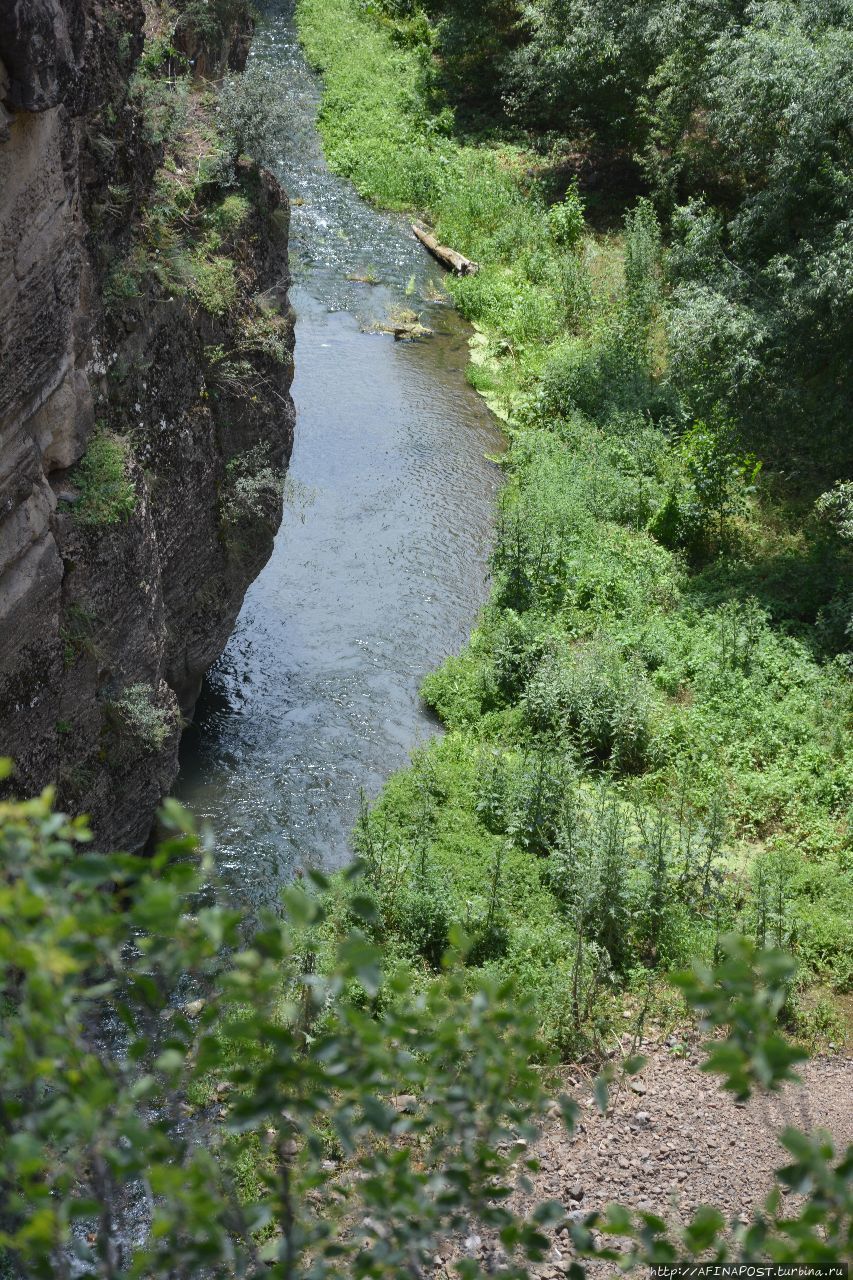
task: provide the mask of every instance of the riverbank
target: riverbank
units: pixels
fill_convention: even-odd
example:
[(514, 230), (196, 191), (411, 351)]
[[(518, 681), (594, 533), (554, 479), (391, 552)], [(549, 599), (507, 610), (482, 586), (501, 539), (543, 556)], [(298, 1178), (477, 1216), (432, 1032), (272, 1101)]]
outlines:
[(694, 955), (712, 955), (719, 935), (731, 929), (792, 949), (800, 964), (799, 992), (789, 1014), (792, 1027), (813, 1041), (842, 1039), (845, 1032), (832, 997), (853, 983), (850, 802), (853, 752), (849, 663), (833, 619), (848, 556), (819, 514), (759, 460), (690, 411), (689, 398), (668, 374), (666, 254), (655, 213), (645, 201), (626, 211), (621, 232), (593, 233), (584, 218), (584, 196), (567, 183), (553, 203), (554, 168), (535, 147), (455, 136), (453, 112), (436, 87), (428, 24), (352, 9), (342, 0), (301, 0), (296, 9), (306, 50), (326, 79), (320, 123), (329, 162), (373, 202), (426, 215), (442, 240), (482, 264), (478, 275), (447, 282), (458, 307), (477, 329), (470, 378), (504, 420), (511, 441), (490, 601), (466, 650), (425, 681), (423, 693), (450, 730), (386, 787), (372, 813), (363, 813), (356, 838), (377, 907), (376, 933), (387, 951), (432, 982), (453, 924), (462, 924), (472, 944), (468, 963), (513, 978), (536, 998), (543, 1039), (565, 1057), (578, 1057), (604, 1039), (625, 1013), (675, 1020), (681, 1015), (658, 995), (658, 976)]

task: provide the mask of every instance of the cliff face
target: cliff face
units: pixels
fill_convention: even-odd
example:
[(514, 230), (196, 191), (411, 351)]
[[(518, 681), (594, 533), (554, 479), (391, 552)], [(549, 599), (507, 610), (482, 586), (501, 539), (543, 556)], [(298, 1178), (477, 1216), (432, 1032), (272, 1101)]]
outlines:
[[(190, 714), (205, 671), (224, 647), (248, 585), (268, 557), (281, 512), (281, 481), (292, 443), (292, 324), (286, 298), (287, 203), (271, 174), (220, 152), (203, 183), (197, 178), (209, 156), (209, 93), (178, 92), (173, 81), (151, 72), (138, 76), (146, 16), (139, 0), (21, 0), (0, 8), (0, 533), (0, 753), (16, 760), (15, 790), (22, 794), (54, 781), (65, 806), (90, 813), (101, 841), (137, 848), (147, 837), (155, 807), (174, 779), (182, 716)], [(248, 29), (237, 7), (220, 48), (186, 31), (167, 48), (170, 59), (183, 41), (208, 73), (245, 62)], [(172, 96), (181, 107), (181, 127), (166, 138), (161, 118), (174, 115)]]

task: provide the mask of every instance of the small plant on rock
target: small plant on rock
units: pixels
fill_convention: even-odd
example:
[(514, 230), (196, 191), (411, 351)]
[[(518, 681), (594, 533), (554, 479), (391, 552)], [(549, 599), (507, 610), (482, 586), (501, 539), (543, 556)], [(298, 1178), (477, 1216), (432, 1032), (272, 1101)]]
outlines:
[(117, 714), (122, 725), (147, 751), (156, 752), (163, 748), (173, 729), (172, 720), (167, 710), (155, 703), (151, 686), (144, 683), (136, 683), (126, 687), (120, 697), (111, 703), (111, 709)]
[(74, 518), (81, 524), (90, 526), (111, 525), (126, 521), (135, 509), (137, 500), (135, 487), (129, 475), (130, 448), (127, 442), (114, 434), (101, 430), (93, 436), (84, 455), (73, 472), (72, 479), (79, 489), (79, 498), (74, 508)]

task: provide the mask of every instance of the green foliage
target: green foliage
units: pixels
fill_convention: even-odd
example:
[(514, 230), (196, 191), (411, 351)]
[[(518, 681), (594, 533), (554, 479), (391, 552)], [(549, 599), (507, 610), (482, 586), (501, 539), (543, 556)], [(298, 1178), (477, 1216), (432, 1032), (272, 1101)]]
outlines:
[[(705, 1207), (682, 1232), (668, 1237), (663, 1221), (616, 1207), (576, 1223), (551, 1201), (519, 1215), (506, 1199), (546, 1104), (532, 1016), (513, 984), (458, 964), (468, 944), (459, 930), (440, 981), (418, 987), (411, 969), (387, 964), (368, 938), (377, 918), (369, 895), (349, 896), (350, 925), (338, 928), (319, 900), (294, 887), (284, 892), (284, 910), (264, 911), (251, 925), (215, 895), (212, 870), (183, 811), (171, 802), (161, 817), (167, 836), (150, 858), (92, 853), (85, 821), (56, 814), (48, 791), (32, 801), (0, 803), (0, 987), (5, 1033), (0, 1044), (4, 1121), (0, 1134), (0, 1255), (6, 1274), (34, 1280), (82, 1272), (91, 1277), (282, 1277), (395, 1277), (427, 1270), (441, 1241), (459, 1230), (494, 1229), (508, 1254), (509, 1274), (527, 1280), (548, 1249), (547, 1227), (567, 1223), (575, 1239), (580, 1277), (585, 1256), (613, 1260), (608, 1235), (631, 1239), (625, 1267), (677, 1261), (712, 1248), (717, 1260), (827, 1262), (846, 1257), (853, 1227), (853, 1152), (838, 1160), (826, 1136), (786, 1130), (782, 1141), (793, 1159), (779, 1174), (780, 1184), (805, 1194), (798, 1208), (781, 1207), (778, 1189), (745, 1229), (727, 1238), (722, 1215)], [(785, 1082), (798, 1055), (778, 1035), (775, 1019), (790, 975), (790, 962), (778, 953), (758, 953), (734, 939), (721, 967), (680, 979), (690, 1001), (725, 1038), (713, 1038), (711, 1068), (741, 1096)], [(577, 1104), (562, 1096), (559, 1107), (571, 1127)], [(464, 1272), (474, 1280), (487, 1272), (472, 1258)], [(640, 1059), (622, 1064), (626, 1074), (643, 1065)], [(606, 1101), (606, 1077), (595, 1090)]]
[(635, 772), (647, 767), (653, 748), (653, 693), (641, 664), (626, 663), (618, 652), (601, 645), (589, 645), (566, 656), (542, 662), (525, 689), (523, 707), (526, 720), (534, 733), (574, 742), (584, 758), (589, 762), (608, 765), (617, 772)]
[(146, 40), (138, 65), (140, 73), (149, 78), (155, 77), (163, 71), (164, 66), (171, 60), (179, 57), (172, 43), (171, 39), (161, 35)]
[(105, 299), (110, 309), (116, 309), (141, 296), (143, 292), (144, 282), (148, 267), (147, 259), (144, 252), (139, 246), (135, 246), (122, 258), (112, 266), (105, 283)]
[(853, 543), (853, 481), (836, 481), (833, 488), (820, 496), (816, 502), (815, 509), (818, 518), (827, 523), (839, 539)]
[(204, 353), (207, 366), (206, 378), (209, 386), (236, 397), (252, 399), (266, 382), (263, 365), (266, 360), (278, 365), (292, 365), (292, 331), (284, 318), (257, 305), (255, 311), (237, 316), (237, 333), (228, 347), (220, 343), (205, 347)]
[[(669, 265), (674, 290), (668, 324), (672, 354), (671, 381), (693, 417), (707, 419), (717, 406), (746, 433), (747, 449), (810, 469), (816, 422), (833, 468), (850, 470), (849, 442), (844, 434), (851, 393), (851, 269), (849, 226), (853, 153), (848, 121), (852, 74), (849, 53), (850, 6), (846, 1), (755, 0), (752, 4), (621, 0), (529, 0), (424, 0), (400, 14), (394, 6), (380, 5), (393, 38), (404, 20), (411, 31), (418, 16), (425, 21), (420, 46), (400, 65), (419, 94), (418, 111), (443, 106), (442, 93), (493, 136), (510, 128), (545, 151), (564, 138), (567, 152), (624, 157), (631, 152), (643, 168), (657, 206), (671, 221), (673, 248)], [(323, 25), (322, 0), (302, 0), (305, 29)], [(409, 195), (409, 203), (440, 207), (446, 193), (431, 175), (432, 194)], [(397, 86), (390, 115), (413, 116), (404, 92)], [(812, 86), (807, 103), (801, 98), (804, 83)]]
[[(172, 833), (151, 859), (85, 852), (86, 826), (53, 814), (50, 793), (34, 801), (0, 806), (0, 988), (8, 1030), (0, 1046), (4, 1085), (0, 1247), (14, 1275), (65, 1275), (73, 1257), (92, 1276), (232, 1276), (301, 1274), (310, 1263), (312, 1276), (339, 1276), (343, 1259), (353, 1275), (392, 1276), (427, 1263), (443, 1234), (474, 1218), (511, 1232), (521, 1252), (537, 1257), (545, 1242), (540, 1233), (499, 1206), (510, 1164), (543, 1101), (538, 1073), (527, 1063), (536, 1046), (531, 1021), (509, 986), (483, 978), (471, 994), (454, 974), (413, 1001), (407, 973), (381, 970), (379, 955), (357, 928), (336, 939), (325, 934), (320, 906), (297, 888), (286, 892), (286, 913), (265, 913), (248, 944), (242, 942), (240, 913), (209, 899), (211, 866), (202, 861), (186, 815), (171, 805), (164, 818)], [(331, 1134), (347, 1176), (340, 1183), (325, 1169)], [(120, 1232), (130, 1214), (143, 1235), (142, 1245)], [(329, 960), (321, 977), (311, 959), (319, 947)], [(252, 1200), (240, 1199), (237, 1187), (252, 1188)]]
[(245, 223), (251, 212), (251, 204), (245, 196), (232, 192), (225, 196), (221, 202), (210, 212), (209, 218), (216, 229), (224, 236), (231, 235)]
[(225, 315), (234, 307), (237, 297), (237, 284), (235, 264), (231, 258), (223, 255), (215, 255), (211, 257), (197, 256), (189, 269), (189, 293), (212, 315), (220, 317)]
[[(220, 525), (228, 551), (238, 556), (246, 553), (253, 554), (258, 547), (267, 544), (280, 518), (285, 478), (283, 472), (272, 463), (269, 445), (259, 443), (243, 453), (236, 455), (226, 465), (225, 479), (220, 492)], [(233, 377), (227, 370), (223, 370), (223, 377)], [(233, 392), (235, 385), (231, 382), (228, 389)]]
[(552, 235), (558, 243), (570, 249), (574, 248), (580, 243), (585, 231), (585, 217), (584, 202), (576, 183), (568, 190), (562, 201), (552, 206), (548, 212), (548, 224)]
[(205, 44), (214, 49), (228, 41), (234, 29), (248, 29), (255, 14), (254, 6), (247, 0), (175, 0), (178, 11), (177, 28), (189, 27)]
[[(853, 955), (839, 923), (853, 908), (847, 828), (852, 754), (849, 675), (842, 662), (821, 664), (827, 649), (843, 647), (851, 616), (844, 597), (844, 492), (822, 499), (813, 517), (770, 498), (779, 476), (762, 483), (751, 428), (716, 380), (726, 360), (739, 387), (760, 373), (763, 356), (746, 313), (711, 295), (709, 258), (724, 270), (731, 213), (684, 212), (667, 254), (658, 215), (647, 200), (627, 212), (620, 236), (600, 237), (583, 228), (580, 195), (550, 207), (534, 175), (540, 158), (505, 144), (456, 138), (447, 129), (447, 85), (470, 110), (494, 106), (473, 63), (434, 69), (433, 50), (452, 61), (446, 34), (464, 21), (483, 26), (481, 7), (374, 4), (358, 11), (338, 0), (300, 0), (297, 18), (309, 53), (326, 76), (321, 125), (329, 161), (381, 204), (425, 210), (443, 237), (482, 264), (478, 275), (448, 282), (459, 307), (477, 326), (473, 379), (509, 424), (512, 439), (494, 554), (492, 598), (466, 651), (426, 679), (422, 692), (452, 732), (426, 755), (442, 781), (425, 835), (405, 777), (389, 785), (371, 822), (385, 825), (391, 867), (406, 868), (411, 846), (424, 844), (443, 920), (479, 926), (487, 915), (487, 886), (500, 853), (500, 944), (486, 966), (514, 976), (533, 996), (543, 1038), (565, 1055), (584, 1051), (608, 1021), (608, 992), (638, 960), (651, 969), (683, 963), (692, 950), (711, 960), (719, 937), (732, 928), (774, 940), (779, 913), (761, 914), (761, 892), (747, 872), (755, 846), (788, 847), (807, 874), (788, 876), (780, 941), (798, 959), (800, 981), (847, 987)], [(678, 43), (694, 23), (700, 62), (724, 12), (706, 17), (619, 2), (597, 8), (556, 0), (527, 7), (491, 77), (564, 74), (563, 92), (616, 140), (624, 129), (639, 146), (653, 106), (637, 97), (656, 69), (654, 41)], [(504, 106), (529, 125), (569, 98), (524, 99), (518, 79)], [(383, 916), (383, 946), (406, 949), (392, 911)], [(428, 35), (407, 25), (420, 11), (435, 21)], [(501, 41), (509, 30), (499, 15), (492, 30)], [(687, 291), (709, 311), (686, 308)]]
[[(288, 327), (259, 307), (241, 308), (241, 243), (256, 205), (257, 174), (250, 165), (235, 163), (243, 152), (259, 162), (272, 163), (271, 140), (279, 130), (284, 97), (267, 75), (253, 64), (245, 75), (227, 77), (217, 91), (190, 83), (183, 60), (176, 61), (170, 42), (156, 36), (147, 42), (130, 87), (130, 96), (140, 113), (149, 141), (159, 146), (161, 159), (125, 250), (109, 267), (104, 293), (112, 311), (121, 311), (135, 298), (188, 298), (234, 331), (210, 350), (221, 350), (220, 371), (224, 375), (229, 365), (237, 373), (221, 380), (233, 394), (252, 395), (264, 379), (248, 356), (261, 353), (282, 363), (291, 358), (281, 330)], [(177, 27), (190, 26), (203, 43), (232, 43), (235, 25), (251, 23), (252, 9), (244, 0), (196, 0), (180, 6)], [(118, 222), (131, 190), (118, 184), (109, 186), (110, 199), (101, 209)]]
[[(130, 80), (130, 98), (140, 115), (146, 140), (155, 145), (165, 144), (177, 136), (186, 121), (188, 104), (188, 86), (185, 80), (162, 75), (163, 68), (159, 60), (152, 67), (152, 57), (143, 57)], [(159, 43), (155, 45), (154, 56), (158, 59), (163, 48)]]
[(682, 446), (695, 498), (704, 517), (713, 517), (720, 542), (724, 540), (727, 518), (744, 513), (748, 496), (752, 493), (762, 464), (754, 456), (738, 451), (734, 428), (731, 424), (718, 422), (711, 426), (699, 421), (685, 435)]
[[(755, 1088), (772, 1087), (795, 1077), (790, 1067), (806, 1057), (805, 1051), (789, 1043), (777, 1029), (779, 1015), (785, 1003), (796, 968), (789, 955), (779, 951), (756, 952), (755, 946), (742, 936), (730, 935), (720, 943), (726, 957), (715, 972), (699, 966), (691, 973), (680, 974), (675, 979), (690, 1004), (700, 1011), (710, 1028), (727, 1027), (727, 1037), (723, 1043), (710, 1042), (707, 1047), (708, 1057), (703, 1069), (722, 1074), (725, 1086), (739, 1099), (746, 1099)], [(761, 979), (761, 995), (756, 997), (754, 973), (756, 969)]]
[(220, 86), (217, 114), (225, 152), (232, 164), (241, 153), (247, 155), (258, 164), (274, 166), (285, 120), (286, 100), (282, 85), (270, 69), (251, 62), (243, 74), (227, 77)]
[(79, 491), (79, 497), (73, 508), (74, 519), (86, 526), (113, 525), (127, 521), (136, 507), (137, 498), (135, 486), (129, 474), (130, 448), (128, 441), (100, 428), (92, 437), (82, 458), (72, 473), (72, 479)]
[(122, 729), (142, 745), (146, 751), (159, 752), (176, 729), (174, 719), (164, 707), (159, 706), (154, 698), (154, 691), (148, 684), (136, 683), (126, 687), (118, 697), (110, 702), (110, 709), (118, 719)]
[[(844, 7), (766, 3), (750, 6), (748, 23), (700, 29), (700, 38), (679, 29), (670, 32), (671, 52), (657, 75), (649, 165), (663, 192), (726, 184), (725, 198), (695, 200), (676, 212), (673, 266), (677, 289), (671, 322), (675, 373), (699, 414), (718, 401), (741, 420), (754, 439), (784, 456), (808, 457), (816, 420), (823, 440), (832, 451), (842, 447), (838, 434), (849, 392), (850, 367), (844, 352), (849, 339), (849, 273), (843, 265), (848, 253), (850, 138), (841, 123), (849, 67)], [(801, 104), (799, 87), (806, 75), (813, 87), (807, 108)], [(693, 125), (699, 113), (706, 123), (700, 132)]]

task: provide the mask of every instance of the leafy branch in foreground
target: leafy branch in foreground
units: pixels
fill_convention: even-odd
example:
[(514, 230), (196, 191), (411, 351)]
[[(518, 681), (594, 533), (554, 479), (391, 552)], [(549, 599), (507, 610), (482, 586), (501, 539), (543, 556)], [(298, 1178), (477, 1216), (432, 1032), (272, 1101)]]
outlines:
[[(168, 835), (151, 859), (90, 853), (85, 823), (54, 814), (49, 791), (36, 800), (0, 805), (0, 1081), (0, 1262), (11, 1277), (305, 1277), (426, 1277), (441, 1241), (482, 1227), (502, 1242), (501, 1275), (522, 1278), (548, 1248), (547, 1228), (565, 1219), (562, 1206), (546, 1203), (524, 1218), (508, 1207), (515, 1161), (533, 1171), (526, 1149), (547, 1100), (532, 1014), (508, 983), (463, 980), (452, 962), (418, 994), (405, 971), (384, 973), (369, 937), (375, 908), (366, 897), (352, 896), (350, 931), (334, 936), (319, 901), (299, 888), (286, 890), (284, 913), (265, 913), (249, 929), (240, 912), (211, 899), (211, 869), (181, 808), (170, 803), (163, 816)], [(722, 1216), (705, 1208), (679, 1240), (668, 1240), (662, 1220), (617, 1209), (573, 1226), (581, 1276), (583, 1256), (595, 1253), (591, 1228), (630, 1238), (623, 1265), (694, 1256), (819, 1260), (842, 1256), (850, 1232), (852, 1155), (835, 1166), (829, 1141), (790, 1131), (783, 1139), (794, 1160), (779, 1178), (807, 1195), (799, 1218), (780, 1217), (778, 1196), (734, 1242), (722, 1243)], [(713, 1026), (732, 1023), (727, 1056), (715, 1062), (740, 1093), (788, 1079), (792, 1057), (775, 1049), (775, 1012), (790, 975), (782, 961), (736, 942), (719, 970), (682, 980), (687, 996)], [(466, 1258), (459, 1274), (484, 1275), (480, 1262)], [(574, 1103), (562, 1097), (563, 1114), (572, 1123)]]

